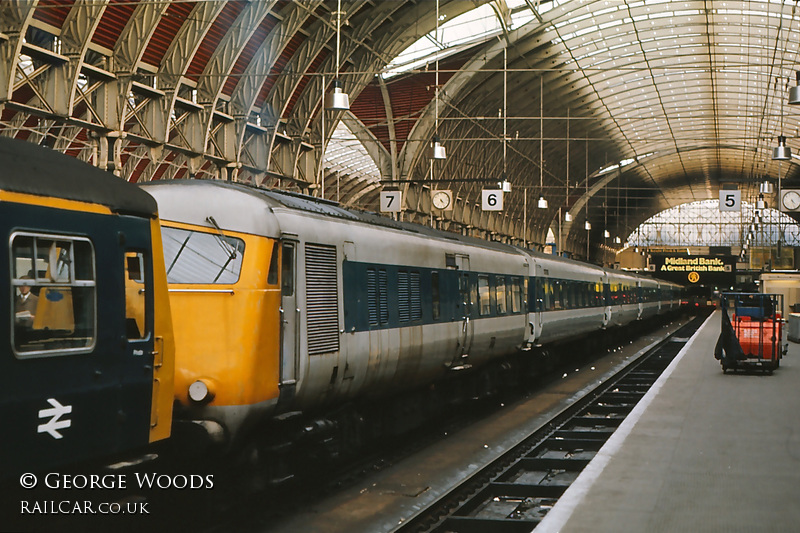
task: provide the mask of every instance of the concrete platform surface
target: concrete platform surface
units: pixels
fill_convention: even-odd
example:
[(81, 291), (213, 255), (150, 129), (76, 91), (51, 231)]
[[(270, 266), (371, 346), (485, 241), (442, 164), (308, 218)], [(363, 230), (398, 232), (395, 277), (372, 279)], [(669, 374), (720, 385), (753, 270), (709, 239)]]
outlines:
[(789, 343), (789, 352), (773, 375), (724, 373), (712, 353), (720, 331), (720, 312), (713, 313), (706, 322), (572, 486), (537, 527), (535, 533), (560, 532), (769, 532), (800, 531), (800, 345)]

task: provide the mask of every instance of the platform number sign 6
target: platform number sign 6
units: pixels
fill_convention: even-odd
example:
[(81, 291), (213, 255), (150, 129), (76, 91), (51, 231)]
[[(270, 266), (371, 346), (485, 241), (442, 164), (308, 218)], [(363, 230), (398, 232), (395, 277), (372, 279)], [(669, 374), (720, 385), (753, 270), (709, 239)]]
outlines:
[(719, 190), (720, 207), (720, 211), (741, 211), (741, 191), (737, 190)]
[(401, 207), (402, 201), (402, 191), (381, 191), (380, 196), (380, 212), (399, 212), (403, 209)]
[(502, 189), (482, 189), (482, 209), (485, 211), (503, 211), (503, 193)]

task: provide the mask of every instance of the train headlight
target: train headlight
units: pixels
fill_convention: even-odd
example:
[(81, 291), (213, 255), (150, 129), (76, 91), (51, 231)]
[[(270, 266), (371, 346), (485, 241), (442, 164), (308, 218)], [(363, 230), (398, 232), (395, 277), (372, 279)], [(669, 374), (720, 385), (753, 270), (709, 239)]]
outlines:
[(201, 380), (197, 380), (189, 386), (188, 394), (191, 401), (197, 403), (207, 402), (214, 398), (213, 392), (205, 381)]

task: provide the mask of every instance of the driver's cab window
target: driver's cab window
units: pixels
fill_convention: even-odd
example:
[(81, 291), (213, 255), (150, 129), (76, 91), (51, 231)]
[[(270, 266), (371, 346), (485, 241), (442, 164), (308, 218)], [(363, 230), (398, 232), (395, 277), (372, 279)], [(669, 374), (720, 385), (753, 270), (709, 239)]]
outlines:
[(91, 350), (95, 343), (96, 333), (95, 260), (93, 246), (87, 238), (19, 232), (11, 236), (11, 257), (12, 271), (11, 286), (14, 297), (13, 323), (11, 327), (12, 341), (15, 352), (19, 357), (87, 352)]

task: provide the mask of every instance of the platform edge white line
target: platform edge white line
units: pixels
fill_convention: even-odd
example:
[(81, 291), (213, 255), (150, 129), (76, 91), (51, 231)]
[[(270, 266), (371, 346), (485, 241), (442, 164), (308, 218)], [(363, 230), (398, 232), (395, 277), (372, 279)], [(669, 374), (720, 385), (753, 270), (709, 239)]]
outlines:
[(633, 428), (657, 395), (680, 361), (691, 348), (696, 340), (717, 314), (716, 310), (706, 320), (668, 366), (647, 393), (643, 397), (577, 478), (564, 493), (540, 523), (532, 530), (538, 533), (559, 533), (572, 515), (575, 509), (584, 499), (611, 459), (621, 447)]

